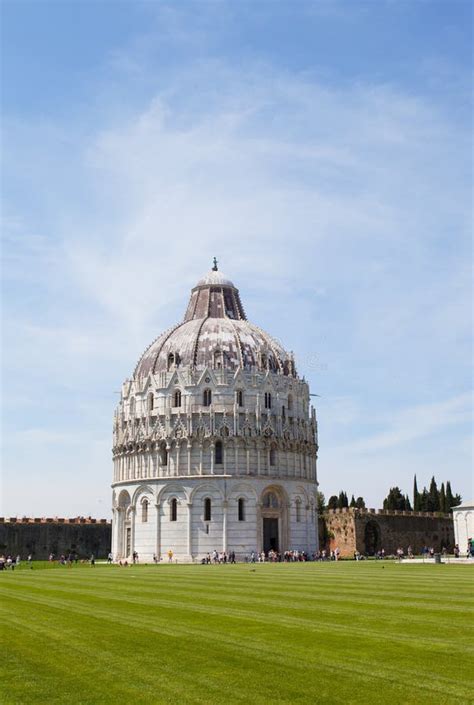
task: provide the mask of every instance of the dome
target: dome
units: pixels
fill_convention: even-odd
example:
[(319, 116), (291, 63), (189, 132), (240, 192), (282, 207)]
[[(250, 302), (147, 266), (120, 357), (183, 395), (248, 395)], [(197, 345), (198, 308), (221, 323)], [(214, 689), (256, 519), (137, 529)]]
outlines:
[(136, 366), (134, 377), (142, 377), (186, 366), (201, 370), (207, 367), (235, 370), (239, 368), (250, 370), (269, 371), (286, 375), (296, 376), (292, 355), (286, 352), (279, 342), (257, 326), (248, 321), (241, 303), (238, 288), (218, 270), (215, 262), (214, 268), (200, 280), (192, 290), (184, 321), (159, 336), (147, 349)]
[(213, 285), (229, 286), (230, 287), (235, 288), (233, 282), (225, 277), (222, 272), (216, 270), (212, 270), (203, 277), (203, 278), (198, 281), (195, 288), (197, 287)]

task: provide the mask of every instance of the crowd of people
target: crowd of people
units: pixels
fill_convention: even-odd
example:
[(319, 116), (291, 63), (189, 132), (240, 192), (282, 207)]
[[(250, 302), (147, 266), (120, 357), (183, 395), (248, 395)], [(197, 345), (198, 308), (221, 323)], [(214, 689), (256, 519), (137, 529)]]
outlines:
[(0, 556), (0, 570), (10, 569), (10, 570), (14, 571), (16, 567), (19, 567), (21, 560), (20, 555), (14, 556), (9, 554), (5, 557), (2, 553)]
[[(289, 550), (282, 552), (271, 549), (267, 552), (263, 551), (259, 552), (253, 551), (244, 557), (244, 562), (249, 563), (303, 562), (310, 561), (339, 561), (341, 556), (340, 549), (337, 547), (332, 550), (325, 549), (309, 554), (305, 551), (295, 550)], [(48, 560), (70, 568), (77, 563), (95, 565), (95, 557), (93, 553), (89, 558), (80, 558), (76, 552), (71, 552), (57, 556), (50, 552)], [(208, 553), (200, 560), (201, 564), (236, 564), (236, 558), (235, 551), (215, 551)], [(415, 558), (415, 552), (410, 544), (406, 550), (400, 545), (394, 554), (387, 555), (384, 548), (379, 549), (373, 556), (376, 560), (383, 560), (387, 558), (402, 560)], [(20, 555), (2, 555), (0, 557), (0, 571), (8, 569), (14, 571), (21, 563)], [(421, 557), (434, 559), (436, 553), (433, 547), (424, 546), (421, 550)], [(368, 557), (355, 549), (352, 557), (357, 561), (364, 560)], [(455, 558), (463, 557), (460, 550), (459, 545), (455, 544), (453, 552)], [(467, 551), (467, 557), (474, 557), (474, 544), (470, 542)], [(134, 550), (131, 563), (134, 565), (139, 563), (139, 554)], [(173, 563), (174, 555), (173, 550), (169, 549), (166, 554), (169, 563)], [(26, 561), (27, 565), (31, 568), (33, 567), (33, 555), (29, 554)], [(129, 563), (125, 558), (116, 563), (122, 567), (128, 567)], [(113, 555), (110, 551), (107, 557), (107, 564), (113, 564)], [(444, 546), (440, 552), (444, 557), (448, 556), (448, 549)], [(153, 553), (153, 563), (158, 564), (161, 560)]]

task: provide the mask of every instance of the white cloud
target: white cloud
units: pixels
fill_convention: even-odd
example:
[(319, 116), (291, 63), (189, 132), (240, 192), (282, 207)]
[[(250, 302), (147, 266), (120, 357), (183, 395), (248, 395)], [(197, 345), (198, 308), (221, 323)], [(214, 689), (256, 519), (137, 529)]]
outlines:
[[(459, 342), (469, 338), (466, 214), (469, 208), (464, 170), (468, 131), (427, 100), (384, 85), (358, 84), (342, 88), (256, 63), (238, 71), (220, 62), (201, 61), (183, 71), (169, 71), (144, 106), (134, 104), (118, 114), (105, 110), (96, 127), (85, 129), (92, 115), (78, 116), (71, 125), (9, 124), (8, 166), (25, 197), (8, 202), (12, 234), (8, 243), (8, 277), (12, 292), (5, 323), (13, 377), (7, 382), (22, 398), (40, 369), (49, 377), (37, 394), (47, 396), (50, 382), (69, 380), (81, 398), (101, 399), (130, 372), (146, 343), (183, 314), (188, 290), (216, 253), (224, 271), (240, 285), (249, 314), (293, 347), (316, 352), (329, 362), (324, 376), (313, 366), (314, 352), (302, 356), (317, 384), (323, 382), (332, 407), (320, 426), (332, 427), (321, 438), (321, 476), (350, 478), (359, 471), (360, 494), (372, 490), (363, 469), (381, 462), (385, 451), (398, 451), (397, 461), (387, 455), (383, 483), (396, 485), (399, 466), (411, 467), (414, 459), (432, 462), (424, 448), (407, 450), (407, 444), (442, 432), (448, 434), (467, 420), (466, 397), (453, 395), (467, 386)], [(52, 459), (42, 449), (41, 434), (29, 438), (38, 466), (53, 473), (63, 468), (74, 444)], [(109, 416), (103, 424), (103, 443), (93, 452), (94, 474), (109, 481)], [(427, 380), (437, 385), (437, 371), (458, 354), (456, 365), (439, 380), (444, 401), (433, 404)], [(392, 416), (382, 413), (396, 389), (401, 360), (406, 400), (398, 400)], [(139, 55), (124, 63), (144, 80), (150, 76)], [(54, 415), (48, 414), (43, 434), (55, 434)], [(339, 425), (360, 435), (360, 441), (347, 440)], [(448, 232), (454, 232), (455, 254), (451, 253)], [(10, 423), (23, 425), (30, 427), (18, 414)], [(466, 456), (451, 454), (461, 464)], [(110, 86), (96, 100), (110, 95)], [(9, 468), (15, 477), (15, 458)]]

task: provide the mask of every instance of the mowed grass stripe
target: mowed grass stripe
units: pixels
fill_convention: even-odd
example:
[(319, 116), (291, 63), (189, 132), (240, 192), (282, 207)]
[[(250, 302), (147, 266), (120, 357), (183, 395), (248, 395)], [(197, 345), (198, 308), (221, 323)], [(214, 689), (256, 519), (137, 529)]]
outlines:
[[(430, 579), (414, 566), (416, 574), (401, 573), (400, 566), (388, 564), (381, 574), (378, 564), (361, 566), (350, 564), (288, 565), (240, 566), (157, 566), (126, 569), (80, 566), (69, 570), (19, 571), (0, 583), (4, 593), (2, 622), (10, 636), (19, 634), (9, 644), (16, 699), (7, 702), (22, 702), (19, 662), (29, 675), (23, 682), (42, 682), (33, 676), (41, 667), (41, 643), (63, 643), (65, 653), (53, 667), (43, 663), (43, 673), (66, 673), (76, 658), (96, 678), (90, 696), (83, 693), (87, 679), (77, 674), (82, 690), (70, 687), (70, 698), (46, 702), (116, 702), (117, 696), (101, 669), (113, 669), (116, 684), (138, 677), (145, 684), (138, 702), (211, 703), (224, 702), (307, 703), (322, 702), (433, 703), (470, 702), (470, 660), (453, 637), (458, 628), (464, 642), (463, 609), (470, 598), (468, 573), (430, 573)], [(407, 600), (392, 598), (389, 606), (383, 588), (419, 596), (421, 582), (425, 592), (415, 613)], [(170, 684), (155, 693), (156, 674), (165, 674)], [(46, 691), (37, 685), (38, 695), (23, 702), (40, 702)], [(28, 638), (28, 625), (33, 642), (39, 646), (33, 655)]]
[[(287, 667), (288, 653), (279, 653), (271, 643), (267, 650), (250, 643), (236, 643), (234, 639), (225, 636), (221, 633), (212, 634), (215, 645), (219, 646), (219, 656), (221, 660), (227, 646), (231, 646), (233, 652), (240, 651), (247, 658), (255, 656), (261, 665), (267, 665), (273, 673), (275, 666), (279, 669)], [(369, 675), (367, 671), (367, 665), (358, 658), (344, 661), (344, 669), (347, 674), (360, 680), (370, 682), (375, 678), (386, 687), (387, 683), (398, 688), (400, 681), (400, 670), (384, 664), (381, 671), (373, 663)], [(124, 620), (116, 615), (106, 615), (112, 619), (113, 624), (121, 623), (128, 627), (141, 628), (153, 632), (158, 631), (161, 637), (166, 636), (175, 639), (179, 637), (188, 637), (192, 634), (200, 640), (209, 636), (208, 630), (175, 627), (172, 632), (164, 632), (162, 627), (153, 626), (142, 621), (138, 623), (136, 619), (131, 620)], [(314, 676), (316, 671), (320, 669), (324, 672), (333, 671), (335, 676), (340, 670), (340, 666), (335, 666), (334, 662), (329, 660), (325, 656), (318, 655), (317, 661), (308, 660), (308, 653), (302, 649), (299, 653), (293, 654), (297, 658), (292, 666), (292, 677), (295, 677), (295, 672), (301, 670), (306, 679), (311, 668)], [(438, 676), (422, 683), (422, 690), (428, 690), (432, 699), (434, 694), (445, 696), (459, 694), (459, 689), (454, 689), (451, 681), (442, 679)], [(425, 673), (411, 672), (404, 667), (404, 678), (411, 677), (414, 684), (422, 680)], [(42, 630), (37, 626), (32, 629), (37, 632)], [(191, 648), (191, 655), (195, 655), (195, 649)], [(179, 655), (184, 656), (184, 648)], [(464, 696), (469, 697), (467, 691)], [(90, 618), (97, 619), (95, 615)]]
[[(272, 600), (266, 603), (261, 599), (245, 598), (245, 608), (240, 606), (240, 600), (209, 598), (198, 603), (187, 600), (186, 611), (203, 613), (209, 617), (223, 617), (266, 623), (270, 618), (276, 623), (285, 626), (304, 628), (307, 632), (321, 632), (330, 629), (335, 632), (340, 631), (349, 637), (358, 638), (362, 636), (380, 638), (380, 616), (358, 612), (354, 614), (352, 605), (346, 605), (344, 609), (333, 606), (329, 612), (324, 612), (314, 607), (311, 613), (306, 617), (307, 611), (298, 606), (288, 605), (287, 600)], [(430, 636), (426, 634), (429, 628), (438, 633), (439, 619), (431, 618), (424, 614), (418, 614), (414, 617), (409, 615), (405, 604), (393, 605), (392, 611), (383, 618), (387, 633), (392, 641), (406, 643), (415, 642), (417, 646), (445, 648), (450, 641), (449, 636), (459, 637), (451, 646), (452, 653), (468, 651), (474, 653), (472, 638), (473, 629), (468, 625), (465, 635), (459, 636), (458, 629), (451, 624), (445, 626), (442, 636)], [(143, 590), (133, 592), (129, 590), (119, 596), (93, 595), (96, 610), (101, 602), (109, 604), (115, 603), (126, 610), (132, 604), (141, 608), (177, 610), (183, 607), (183, 600), (164, 598), (156, 594), (145, 598)], [(84, 603), (91, 599), (91, 592), (72, 588), (68, 590), (62, 588), (54, 590), (45, 591), (35, 599), (40, 604), (66, 609), (72, 609), (78, 598)], [(404, 609), (404, 621), (410, 616), (409, 623), (402, 634), (398, 630), (400, 620), (397, 613), (398, 609)], [(12, 599), (22, 599), (20, 594), (16, 592)], [(463, 626), (464, 617), (459, 617), (459, 627)], [(418, 630), (421, 625), (425, 634), (421, 637)], [(377, 608), (378, 604), (374, 601), (372, 607)], [(2, 591), (6, 596), (9, 591)], [(415, 633), (408, 633), (408, 628)], [(29, 595), (24, 599), (31, 600)]]

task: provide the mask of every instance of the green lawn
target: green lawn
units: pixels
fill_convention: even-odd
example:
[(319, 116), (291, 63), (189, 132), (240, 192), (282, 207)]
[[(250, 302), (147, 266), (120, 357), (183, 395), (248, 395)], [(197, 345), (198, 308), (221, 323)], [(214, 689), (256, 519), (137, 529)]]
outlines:
[(474, 570), (467, 566), (429, 565), (401, 565), (387, 561), (224, 566), (176, 565), (121, 567), (103, 565), (28, 569), (25, 564), (18, 570), (0, 572), (2, 659), (0, 702), (4, 705), (40, 703), (125, 705), (138, 703), (267, 704), (361, 703), (365, 704), (471, 704), (474, 690), (473, 676)]

